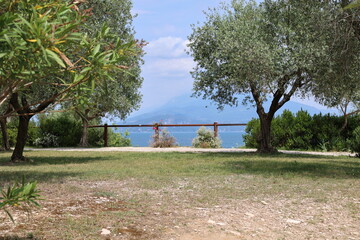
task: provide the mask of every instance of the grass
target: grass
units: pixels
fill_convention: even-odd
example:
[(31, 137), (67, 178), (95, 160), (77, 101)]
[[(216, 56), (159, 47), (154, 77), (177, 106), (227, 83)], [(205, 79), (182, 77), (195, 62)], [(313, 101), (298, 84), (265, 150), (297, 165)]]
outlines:
[[(46, 235), (50, 239), (80, 239), (82, 235), (89, 239), (99, 239), (98, 231), (105, 225), (112, 225), (120, 232), (132, 232), (126, 226), (131, 225), (135, 239), (142, 239), (134, 226), (143, 224), (147, 226), (153, 224), (152, 228), (160, 230), (174, 220), (151, 220), (154, 212), (159, 212), (162, 218), (172, 211), (180, 212), (184, 209), (221, 205), (235, 201), (249, 201), (259, 205), (264, 201), (284, 202), (281, 207), (295, 215), (298, 211), (298, 207), (304, 205), (304, 201), (320, 206), (329, 205), (337, 206), (358, 221), (359, 204), (350, 199), (360, 199), (360, 160), (356, 158), (342, 157), (283, 154), (265, 155), (254, 153), (166, 153), (104, 152), (58, 152), (32, 151), (25, 153), (34, 163), (9, 164), (10, 153), (0, 153), (0, 186), (25, 177), (29, 181), (36, 180), (47, 195), (46, 199), (51, 200), (53, 194), (60, 198), (67, 195), (69, 199), (84, 195), (86, 199), (90, 197), (113, 199), (126, 203), (123, 211), (114, 211), (108, 210), (119, 208), (109, 203), (98, 211), (91, 213), (91, 217), (84, 215), (77, 217), (70, 215), (58, 220), (45, 220), (45, 227), (53, 221), (56, 225), (49, 225), (48, 228), (52, 228), (53, 235)], [(45, 234), (41, 229), (27, 229), (38, 236)], [(87, 187), (99, 182), (109, 184), (105, 187), (96, 185)], [(323, 215), (319, 215), (313, 222), (322, 221)], [(149, 239), (149, 235), (145, 235), (144, 239)], [(157, 222), (161, 223), (157, 228)]]
[(27, 179), (42, 182), (61, 181), (67, 179), (79, 179), (96, 180), (111, 179), (118, 180), (141, 177), (154, 178), (163, 178), (187, 176), (201, 177), (206, 176), (217, 176), (233, 174), (252, 174), (264, 176), (277, 176), (285, 178), (293, 177), (351, 179), (360, 179), (360, 159), (344, 157), (279, 154), (271, 155), (264, 155), (253, 153), (145, 153), (73, 152), (39, 152), (26, 152), (26, 155), (35, 162), (9, 165), (9, 153), (0, 153), (0, 183), (14, 180), (23, 174)]

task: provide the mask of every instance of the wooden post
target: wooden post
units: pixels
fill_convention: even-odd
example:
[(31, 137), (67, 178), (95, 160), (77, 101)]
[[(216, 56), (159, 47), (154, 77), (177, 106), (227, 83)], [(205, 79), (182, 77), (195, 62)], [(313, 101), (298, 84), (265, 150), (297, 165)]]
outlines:
[(218, 122), (214, 122), (214, 136), (217, 137), (218, 137)]
[(108, 147), (108, 125), (106, 124), (104, 124), (104, 147)]

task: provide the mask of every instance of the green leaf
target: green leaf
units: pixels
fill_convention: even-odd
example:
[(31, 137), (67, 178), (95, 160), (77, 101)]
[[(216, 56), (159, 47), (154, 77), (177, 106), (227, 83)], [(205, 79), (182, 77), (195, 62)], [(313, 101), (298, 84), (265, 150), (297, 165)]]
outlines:
[(344, 10), (355, 8), (356, 8), (360, 7), (360, 0), (355, 0), (357, 1), (354, 1), (345, 7), (344, 6)]
[(100, 44), (96, 45), (98, 46), (95, 46), (92, 52), (93, 57), (94, 56), (99, 52), (100, 48)]
[(60, 57), (54, 52), (48, 49), (45, 50), (49, 58), (50, 58), (56, 61), (61, 67), (66, 68), (65, 64), (64, 63)]

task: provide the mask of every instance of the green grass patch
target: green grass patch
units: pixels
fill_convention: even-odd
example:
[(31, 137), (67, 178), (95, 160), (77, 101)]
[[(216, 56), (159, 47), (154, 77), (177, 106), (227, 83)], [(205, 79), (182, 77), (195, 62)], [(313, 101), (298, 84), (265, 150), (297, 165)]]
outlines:
[(358, 158), (284, 154), (264, 155), (253, 153), (147, 153), (95, 152), (54, 152), (37, 151), (25, 153), (34, 161), (32, 163), (14, 164), (9, 163), (9, 153), (0, 153), (0, 182), (7, 182), (15, 180), (24, 175), (27, 179), (42, 182), (60, 181), (71, 178), (94, 180), (112, 179), (117, 180), (142, 177), (158, 179), (172, 177), (188, 177), (217, 176), (235, 174), (252, 174), (265, 176), (280, 176), (286, 178), (298, 177), (323, 178), (360, 178), (360, 162)]

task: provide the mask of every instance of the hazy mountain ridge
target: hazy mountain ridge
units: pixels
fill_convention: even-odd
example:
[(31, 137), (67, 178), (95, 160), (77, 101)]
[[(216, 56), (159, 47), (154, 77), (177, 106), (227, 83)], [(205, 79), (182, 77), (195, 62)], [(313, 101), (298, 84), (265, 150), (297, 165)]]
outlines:
[[(216, 106), (208, 100), (204, 100), (196, 98), (192, 98), (186, 94), (175, 98), (166, 103), (158, 108), (146, 113), (133, 117), (128, 118), (124, 123), (129, 124), (152, 124), (160, 121), (165, 124), (201, 124), (217, 122), (220, 123), (246, 123), (252, 119), (258, 117), (255, 108), (241, 105), (237, 107), (225, 107), (223, 111), (219, 111)], [(335, 113), (335, 111), (331, 109), (326, 110), (317, 108), (296, 102), (290, 101), (276, 113), (279, 115), (286, 109), (288, 109), (295, 113), (300, 110), (305, 110), (311, 114), (328, 113)]]

